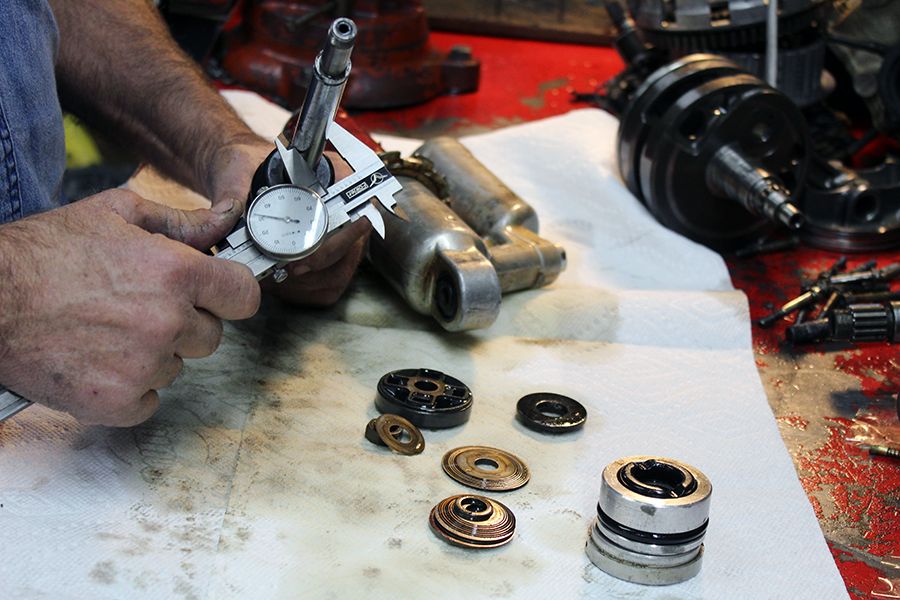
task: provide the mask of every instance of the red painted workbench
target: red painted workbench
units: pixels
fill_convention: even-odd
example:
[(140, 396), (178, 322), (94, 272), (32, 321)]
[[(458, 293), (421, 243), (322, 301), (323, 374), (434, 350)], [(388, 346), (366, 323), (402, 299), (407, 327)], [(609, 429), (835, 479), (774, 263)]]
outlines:
[[(893, 397), (900, 389), (900, 354), (895, 346), (872, 344), (864, 347), (842, 346), (815, 347), (795, 350), (783, 341), (785, 322), (765, 331), (754, 326), (753, 333), (757, 362), (772, 408), (803, 485), (818, 516), (825, 535), (852, 598), (900, 598), (900, 462), (869, 456), (847, 440), (860, 425), (876, 423), (894, 428), (894, 435), (900, 436), (900, 426)], [(371, 131), (426, 137), (440, 134), (463, 135), (571, 111), (570, 92), (589, 91), (622, 68), (621, 62), (612, 49), (439, 33), (432, 34), (432, 42), (443, 51), (457, 44), (467, 45), (482, 62), (481, 87), (476, 94), (440, 98), (414, 108), (354, 114), (358, 124)], [(728, 261), (735, 287), (746, 291), (754, 320), (797, 293), (800, 278), (810, 278), (834, 263), (838, 254), (804, 248), (772, 255)], [(881, 266), (900, 260), (900, 250), (874, 255), (849, 256), (850, 268), (875, 257)]]

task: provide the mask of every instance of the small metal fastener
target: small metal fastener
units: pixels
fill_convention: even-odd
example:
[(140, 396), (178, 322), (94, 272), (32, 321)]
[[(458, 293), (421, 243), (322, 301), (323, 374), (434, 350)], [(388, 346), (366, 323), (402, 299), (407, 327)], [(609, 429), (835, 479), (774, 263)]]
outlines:
[(465, 494), (447, 498), (438, 503), (431, 511), (429, 521), (434, 533), (452, 545), (470, 548), (493, 548), (506, 544), (513, 538), (516, 524), (515, 517), (511, 510), (501, 503), (484, 496)]
[(521, 459), (510, 453), (495, 448), (480, 446), (467, 446), (454, 449), (446, 453), (442, 460), (442, 468), (449, 476), (459, 483), (477, 489), (493, 491), (508, 491), (517, 489), (527, 484), (530, 478), (530, 472), (527, 466)]
[(384, 414), (370, 421), (367, 425), (365, 432), (366, 439), (378, 445), (385, 446), (398, 453), (407, 456), (420, 454), (424, 449), (425, 445), (423, 435), (412, 423), (400, 416), (391, 414)]
[(273, 279), (275, 283), (281, 283), (287, 279), (288, 275), (286, 269), (282, 268), (276, 268), (272, 274)]
[(517, 402), (517, 417), (523, 425), (535, 431), (554, 434), (572, 432), (582, 428), (586, 420), (587, 412), (584, 406), (572, 398), (558, 394), (547, 392), (527, 394)]

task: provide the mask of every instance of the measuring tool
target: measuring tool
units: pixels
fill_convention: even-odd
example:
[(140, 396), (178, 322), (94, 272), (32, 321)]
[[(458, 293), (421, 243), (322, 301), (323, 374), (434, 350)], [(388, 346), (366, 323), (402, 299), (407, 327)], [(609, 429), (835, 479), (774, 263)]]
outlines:
[[(394, 195), (402, 188), (374, 151), (334, 121), (351, 68), (350, 58), (357, 32), (354, 21), (339, 17), (329, 28), (325, 47), (316, 58), (312, 77), (302, 109), (291, 139), (282, 134), (275, 139), (275, 149), (259, 167), (253, 179), (246, 213), (233, 232), (211, 250), (216, 257), (241, 263), (249, 267), (258, 280), (270, 275), (279, 283), (287, 277), (286, 265), (314, 253), (328, 237), (344, 226), (363, 217), (368, 219), (379, 236), (385, 237), (385, 225), (380, 213), (371, 201), (375, 199), (389, 212), (396, 215)], [(11, 417), (32, 403), (0, 385), (0, 422)], [(333, 169), (323, 153), (328, 141), (353, 171), (351, 175), (334, 182)]]

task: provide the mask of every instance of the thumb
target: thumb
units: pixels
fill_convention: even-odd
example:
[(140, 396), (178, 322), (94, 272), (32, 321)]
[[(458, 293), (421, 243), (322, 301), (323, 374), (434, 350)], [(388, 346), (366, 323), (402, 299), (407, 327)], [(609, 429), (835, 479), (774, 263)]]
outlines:
[(229, 234), (242, 213), (243, 203), (233, 199), (221, 200), (210, 209), (180, 210), (146, 200), (131, 192), (125, 201), (116, 201), (113, 205), (113, 209), (128, 222), (152, 233), (159, 233), (200, 250), (206, 250)]

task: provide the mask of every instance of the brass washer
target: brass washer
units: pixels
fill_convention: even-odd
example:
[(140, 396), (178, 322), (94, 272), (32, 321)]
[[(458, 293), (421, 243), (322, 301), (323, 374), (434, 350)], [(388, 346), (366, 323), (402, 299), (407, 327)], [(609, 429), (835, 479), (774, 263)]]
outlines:
[(429, 522), (435, 534), (451, 544), (468, 548), (493, 548), (501, 546), (511, 541), (515, 531), (516, 522), (512, 511), (501, 503), (486, 497), (472, 494), (463, 494), (447, 498), (438, 503), (432, 510), (429, 517)]
[[(423, 436), (419, 429), (409, 421), (401, 416), (390, 414), (384, 414), (372, 420), (367, 424), (365, 436), (368, 440), (376, 444), (386, 446), (393, 451), (407, 456), (420, 454), (424, 449), (425, 445)], [(409, 441), (400, 441), (404, 432), (410, 437)]]
[[(527, 484), (530, 478), (530, 471), (525, 463), (515, 455), (499, 449), (482, 446), (466, 446), (451, 450), (445, 454), (442, 460), (442, 468), (449, 476), (459, 483), (476, 489), (492, 491), (508, 491), (517, 489)], [(486, 463), (497, 468), (485, 468), (478, 463)]]

